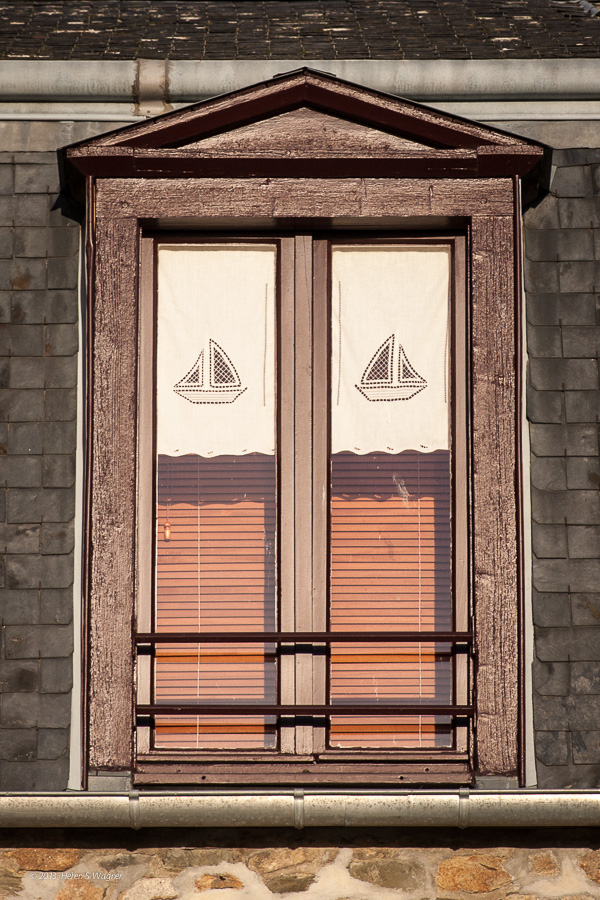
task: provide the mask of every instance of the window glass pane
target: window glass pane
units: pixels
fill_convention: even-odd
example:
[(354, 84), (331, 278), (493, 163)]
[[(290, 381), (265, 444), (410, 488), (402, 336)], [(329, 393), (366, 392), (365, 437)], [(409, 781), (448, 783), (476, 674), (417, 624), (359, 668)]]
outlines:
[[(331, 645), (330, 702), (354, 703), (375, 711), (377, 703), (411, 705), (452, 703), (452, 661), (450, 645), (437, 642), (370, 643), (367, 636), (374, 631), (441, 631), (452, 630), (451, 501), (451, 467), (449, 433), (449, 255), (443, 248), (345, 245), (333, 250), (331, 528), (331, 630), (355, 631), (364, 637), (361, 643)], [(331, 746), (388, 748), (447, 746), (452, 742), (448, 718), (416, 715), (412, 717), (331, 718)]]
[[(159, 248), (157, 332), (157, 429), (155, 629), (159, 632), (262, 631), (276, 629), (276, 584), (275, 339), (275, 247), (268, 245), (164, 245)], [(276, 658), (273, 646), (228, 642), (212, 643), (158, 644), (154, 670), (154, 702), (212, 704), (274, 703), (276, 699)], [(264, 717), (238, 718), (220, 715), (157, 718), (154, 746), (197, 749), (271, 749), (276, 743), (273, 721)]]

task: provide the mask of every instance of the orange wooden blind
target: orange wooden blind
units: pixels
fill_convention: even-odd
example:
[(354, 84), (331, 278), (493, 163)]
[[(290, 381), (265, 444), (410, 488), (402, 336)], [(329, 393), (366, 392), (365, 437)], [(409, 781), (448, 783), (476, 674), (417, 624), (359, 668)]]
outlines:
[[(193, 455), (158, 458), (158, 510), (156, 552), (156, 602), (155, 619), (156, 631), (264, 631), (276, 628), (275, 500), (276, 470), (274, 457), (253, 454), (209, 459)], [(156, 652), (155, 701), (189, 702), (274, 703), (276, 699), (276, 661), (274, 645), (234, 644), (159, 645)], [(196, 716), (187, 719), (158, 717), (155, 735), (155, 746), (209, 749), (254, 749), (274, 746), (276, 739), (272, 719)], [(164, 528), (168, 518), (171, 535), (167, 541)]]
[[(449, 451), (428, 453), (408, 451), (398, 454), (376, 453), (361, 455), (340, 452), (331, 458), (331, 629), (358, 632), (365, 636), (355, 644), (333, 645), (331, 653), (330, 684), (331, 702), (363, 704), (369, 712), (375, 711), (378, 702), (420, 703), (451, 703), (452, 695), (450, 646), (439, 642), (382, 644), (368, 643), (369, 632), (386, 630), (431, 631), (452, 630), (451, 585), (451, 480)], [(446, 745), (450, 742), (449, 719), (417, 716), (410, 718), (371, 717), (364, 719), (332, 717), (330, 740), (335, 747), (426, 747)]]

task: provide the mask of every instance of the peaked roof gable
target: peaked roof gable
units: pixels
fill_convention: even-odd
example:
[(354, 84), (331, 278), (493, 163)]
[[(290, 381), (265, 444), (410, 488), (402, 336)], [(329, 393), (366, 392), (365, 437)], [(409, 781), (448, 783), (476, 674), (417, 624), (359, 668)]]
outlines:
[[(174, 177), (197, 175), (217, 176), (235, 173), (242, 175), (377, 175), (381, 177), (460, 174), (464, 177), (525, 173), (544, 155), (542, 146), (409, 101), (346, 82), (327, 74), (306, 68), (91, 139), (67, 148), (67, 158), (85, 174), (121, 176)], [(339, 164), (333, 174), (328, 165), (335, 159)]]

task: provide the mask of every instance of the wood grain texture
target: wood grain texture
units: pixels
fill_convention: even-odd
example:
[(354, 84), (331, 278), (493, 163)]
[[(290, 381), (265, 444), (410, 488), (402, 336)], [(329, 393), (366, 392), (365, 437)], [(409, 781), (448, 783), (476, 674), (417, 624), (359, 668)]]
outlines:
[(474, 606), (478, 664), (476, 680), (476, 716), (478, 767), (481, 774), (516, 774), (517, 765), (518, 731), (518, 574), (516, 479), (516, 417), (515, 322), (513, 219), (507, 216), (475, 219), (472, 232), (473, 315), (472, 401), (473, 431), (473, 504)]
[(186, 179), (107, 179), (97, 186), (97, 216), (102, 217), (132, 217), (163, 219), (174, 217), (248, 217), (295, 218), (372, 217), (449, 216), (462, 217), (482, 215), (493, 216), (512, 214), (512, 183), (510, 179), (381, 179), (363, 178), (302, 180), (258, 178), (254, 179), (207, 178), (194, 180), (193, 185)]
[(132, 724), (133, 681), (132, 627), (134, 594), (136, 369), (137, 349), (137, 222), (133, 219), (98, 222), (96, 230), (96, 290), (93, 323), (93, 372), (92, 443), (93, 463), (91, 492), (89, 634), (89, 766), (112, 769), (129, 768), (132, 760)]

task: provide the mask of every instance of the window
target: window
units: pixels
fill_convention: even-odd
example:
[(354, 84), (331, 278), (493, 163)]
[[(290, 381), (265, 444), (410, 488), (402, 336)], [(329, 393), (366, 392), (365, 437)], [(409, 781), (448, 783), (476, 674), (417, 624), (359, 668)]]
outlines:
[(225, 760), (231, 774), (272, 772), (322, 775), (332, 771), (353, 779), (368, 761), (384, 781), (410, 764), (465, 777), (472, 712), (468, 668), (472, 637), (469, 631), (466, 388), (466, 335), (463, 237), (320, 237), (307, 233), (295, 236), (200, 239), (163, 235), (145, 238), (154, 270), (154, 286), (144, 300), (155, 312), (142, 317), (150, 333), (142, 335), (142, 407), (148, 417), (141, 434), (155, 434), (155, 462), (141, 477), (154, 508), (153, 527), (140, 518), (140, 545), (149, 549), (140, 566), (154, 569), (153, 601), (142, 595), (138, 615), (138, 756), (142, 767), (177, 757), (210, 773)]
[(519, 219), (521, 177), (535, 190), (543, 151), (537, 144), (306, 70), (82, 143), (68, 150), (68, 167), (87, 178), (88, 344), (85, 771), (130, 771), (139, 784), (256, 782), (327, 783), (469, 782), (475, 775), (513, 775), (522, 770), (520, 618), (521, 613)]

